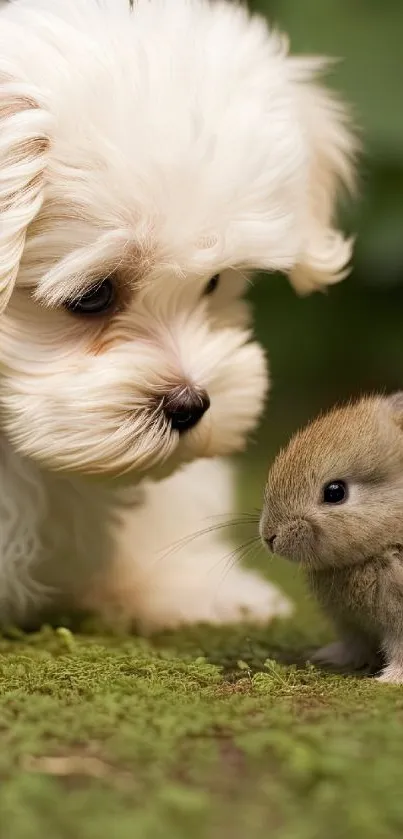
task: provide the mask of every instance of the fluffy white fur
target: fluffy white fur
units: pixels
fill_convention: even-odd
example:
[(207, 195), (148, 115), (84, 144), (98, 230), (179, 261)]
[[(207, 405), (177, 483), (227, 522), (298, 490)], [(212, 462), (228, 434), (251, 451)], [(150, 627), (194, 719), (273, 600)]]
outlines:
[[(206, 526), (215, 515), (232, 513), (232, 476), (221, 456), (242, 449), (263, 407), (267, 386), (267, 368), (262, 350), (251, 338), (248, 306), (242, 299), (246, 284), (245, 273), (255, 268), (287, 272), (298, 291), (307, 292), (341, 278), (350, 257), (350, 244), (332, 224), (337, 186), (351, 183), (353, 146), (343, 108), (313, 80), (323, 61), (289, 58), (285, 39), (236, 4), (203, 0), (137, 0), (131, 12), (126, 0), (16, 0), (1, 11), (0, 30), (0, 620), (30, 620), (51, 604), (83, 605), (119, 612), (148, 629), (196, 620), (233, 621), (243, 616), (262, 621), (287, 612), (288, 604), (275, 589), (252, 574), (234, 567), (225, 575), (226, 542), (216, 532), (189, 543), (184, 537)], [(168, 425), (161, 408), (163, 396), (188, 383), (207, 391), (212, 405), (195, 428), (181, 436)], [(68, 312), (64, 305), (107, 277), (112, 277), (120, 305), (114, 313), (92, 319)], [(213, 296), (202, 296), (207, 283), (218, 272), (222, 280)], [(180, 548), (167, 556), (166, 550), (183, 538)]]

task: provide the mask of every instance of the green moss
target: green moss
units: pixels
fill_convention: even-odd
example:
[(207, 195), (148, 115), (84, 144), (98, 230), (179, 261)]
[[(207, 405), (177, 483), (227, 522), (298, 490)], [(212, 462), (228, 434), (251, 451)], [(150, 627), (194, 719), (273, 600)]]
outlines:
[(297, 618), (293, 624), (258, 630), (200, 628), (151, 640), (70, 633), (67, 629), (44, 629), (38, 634), (0, 641), (0, 836), (27, 839), (69, 837), (134, 839), (260, 837), (268, 835), (282, 839), (401, 836), (403, 828), (403, 800), (401, 795), (403, 690), (376, 685), (373, 681), (323, 675), (310, 666), (279, 664), (278, 659), (294, 657), (302, 662), (304, 642), (312, 643), (312, 633), (304, 631)]

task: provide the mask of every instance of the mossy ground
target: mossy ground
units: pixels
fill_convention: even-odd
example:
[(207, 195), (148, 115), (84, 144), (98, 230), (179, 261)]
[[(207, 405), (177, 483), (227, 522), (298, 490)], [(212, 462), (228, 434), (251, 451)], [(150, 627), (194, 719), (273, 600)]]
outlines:
[(403, 800), (401, 789), (403, 762), (403, 691), (367, 680), (321, 675), (311, 667), (278, 664), (279, 658), (300, 654), (305, 637), (295, 624), (269, 631), (199, 629), (151, 641), (96, 635), (75, 635), (45, 628), (39, 635), (1, 641), (0, 684), (0, 835), (12, 839), (34, 839), (66, 837), (134, 839), (196, 838), (207, 839), (278, 837), (284, 839), (402, 836), (403, 826)]
[(81, 629), (79, 633), (45, 627), (39, 634), (8, 637), (0, 641), (0, 839), (110, 839), (262, 839), (268, 836), (278, 839), (380, 839), (403, 836), (403, 689), (381, 686), (372, 680), (326, 675), (305, 664), (308, 649), (324, 640), (329, 631), (292, 571), (280, 565), (271, 570), (298, 599), (299, 609), (293, 621), (267, 629), (237, 628), (223, 630), (201, 627), (148, 640)]

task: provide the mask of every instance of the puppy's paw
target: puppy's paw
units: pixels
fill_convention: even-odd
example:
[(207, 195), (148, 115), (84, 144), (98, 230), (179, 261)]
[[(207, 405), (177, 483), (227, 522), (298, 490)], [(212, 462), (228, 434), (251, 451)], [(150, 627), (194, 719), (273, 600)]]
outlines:
[(218, 586), (211, 603), (211, 621), (218, 624), (235, 623), (241, 621), (264, 625), (276, 618), (287, 618), (293, 613), (293, 604), (272, 584), (267, 582), (254, 573), (236, 568), (226, 577), (224, 582)]
[(377, 677), (377, 681), (384, 683), (391, 684), (403, 684), (403, 668), (402, 664), (395, 664), (392, 662), (386, 666), (380, 676)]
[(197, 579), (171, 587), (155, 589), (147, 600), (141, 599), (134, 614), (139, 627), (147, 633), (162, 629), (171, 629), (190, 624), (205, 623), (216, 625), (234, 624), (244, 621), (264, 626), (275, 618), (284, 618), (290, 615), (293, 608), (291, 603), (275, 586), (266, 582), (257, 575), (237, 568), (232, 570), (224, 579), (211, 578), (207, 575), (203, 580)]
[(233, 624), (243, 621), (265, 626), (275, 618), (286, 618), (292, 613), (293, 607), (290, 601), (273, 585), (265, 581), (254, 573), (235, 568), (223, 579), (213, 575), (213, 579), (207, 574), (201, 579), (194, 576), (185, 580), (175, 577), (153, 586), (124, 585), (93, 588), (91, 596), (86, 598), (84, 607), (100, 613), (108, 624), (128, 626), (133, 625), (147, 634), (166, 629), (176, 629), (185, 625), (204, 623), (216, 625)]
[(310, 659), (313, 664), (320, 666), (327, 666), (342, 670), (359, 670), (373, 666), (372, 653), (364, 647), (360, 645), (343, 641), (337, 641), (326, 646), (318, 650), (312, 655)]

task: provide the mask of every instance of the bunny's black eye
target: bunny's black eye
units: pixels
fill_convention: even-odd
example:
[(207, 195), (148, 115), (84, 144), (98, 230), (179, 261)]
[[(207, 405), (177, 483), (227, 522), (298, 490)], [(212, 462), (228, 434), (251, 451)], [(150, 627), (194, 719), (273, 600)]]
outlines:
[(111, 279), (107, 278), (95, 285), (82, 295), (72, 300), (65, 303), (65, 307), (74, 314), (83, 315), (95, 315), (107, 313), (112, 309), (115, 302), (115, 288)]
[(344, 502), (347, 498), (347, 488), (345, 482), (340, 480), (336, 480), (329, 483), (324, 487), (323, 492), (323, 499), (324, 503), (331, 504), (340, 504)]
[(217, 274), (212, 277), (211, 278), (207, 284), (204, 290), (204, 295), (207, 296), (213, 294), (216, 289), (217, 289), (219, 282), (220, 278), (220, 274)]

